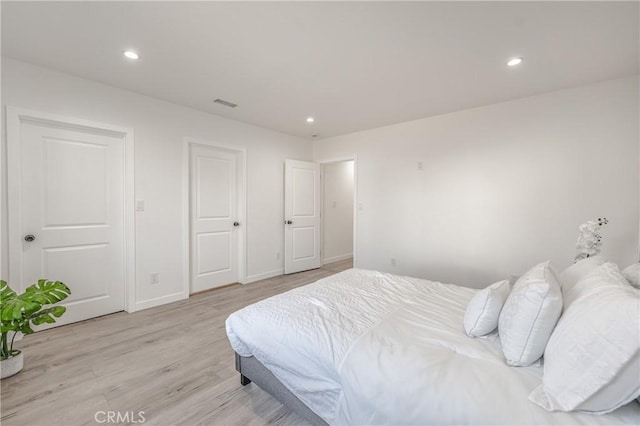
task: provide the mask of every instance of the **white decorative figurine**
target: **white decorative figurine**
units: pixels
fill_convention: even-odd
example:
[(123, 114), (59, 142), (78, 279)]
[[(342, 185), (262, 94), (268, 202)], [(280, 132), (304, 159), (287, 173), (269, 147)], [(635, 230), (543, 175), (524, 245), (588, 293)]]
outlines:
[(601, 226), (606, 225), (609, 221), (605, 218), (599, 218), (596, 220), (591, 220), (579, 226), (580, 235), (579, 235), (576, 246), (577, 250), (577, 254), (574, 262), (599, 254), (601, 245), (602, 245), (600, 231)]

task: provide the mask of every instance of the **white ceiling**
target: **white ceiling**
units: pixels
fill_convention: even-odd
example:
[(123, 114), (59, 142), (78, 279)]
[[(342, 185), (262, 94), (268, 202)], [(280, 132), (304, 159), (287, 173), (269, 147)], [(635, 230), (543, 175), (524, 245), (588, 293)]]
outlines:
[[(598, 81), (639, 73), (639, 45), (638, 2), (219, 2), (2, 2), (2, 54), (223, 116), (294, 135), (328, 137)], [(138, 50), (142, 59), (133, 63), (123, 58), (122, 51), (130, 46)], [(512, 70), (504, 65), (511, 56), (525, 56), (523, 65)], [(211, 103), (217, 97), (239, 104), (238, 108), (230, 109)], [(313, 125), (304, 121), (309, 114), (317, 119)]]

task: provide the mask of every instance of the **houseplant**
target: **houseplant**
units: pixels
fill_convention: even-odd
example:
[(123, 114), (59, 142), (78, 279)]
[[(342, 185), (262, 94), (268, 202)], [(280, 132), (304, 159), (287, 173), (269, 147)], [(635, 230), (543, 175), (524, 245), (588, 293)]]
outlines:
[[(13, 344), (17, 333), (30, 334), (34, 332), (32, 326), (56, 322), (55, 318), (61, 317), (67, 309), (62, 306), (54, 306), (43, 308), (47, 305), (52, 305), (66, 299), (71, 293), (70, 289), (62, 282), (42, 279), (30, 286), (20, 295), (11, 289), (6, 281), (0, 281), (0, 378), (9, 377), (19, 372), (23, 366), (23, 355), (21, 351), (13, 349)], [(8, 334), (13, 333), (10, 340)]]
[(586, 258), (597, 255), (600, 251), (600, 248), (602, 244), (602, 237), (600, 233), (600, 228), (608, 223), (608, 219), (604, 217), (596, 220), (591, 220), (579, 226), (580, 233), (576, 244), (577, 252), (574, 263)]

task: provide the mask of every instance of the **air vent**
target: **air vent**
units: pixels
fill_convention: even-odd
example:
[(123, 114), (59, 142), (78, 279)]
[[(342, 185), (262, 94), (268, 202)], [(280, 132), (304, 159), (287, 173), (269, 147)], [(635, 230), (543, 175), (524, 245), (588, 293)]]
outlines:
[(218, 98), (212, 102), (220, 104), (224, 106), (232, 108), (236, 108), (238, 105), (228, 101)]

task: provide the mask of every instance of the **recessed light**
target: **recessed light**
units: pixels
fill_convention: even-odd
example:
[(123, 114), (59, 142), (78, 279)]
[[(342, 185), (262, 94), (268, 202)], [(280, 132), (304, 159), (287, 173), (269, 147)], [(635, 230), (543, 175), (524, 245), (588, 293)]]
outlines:
[(127, 58), (132, 60), (136, 60), (139, 59), (139, 54), (136, 52), (132, 50), (127, 50), (123, 52), (123, 55)]
[(306, 121), (308, 122), (306, 123), (313, 123), (315, 121), (313, 117), (307, 117)]
[(507, 63), (507, 65), (511, 67), (519, 65), (523, 62), (523, 58), (521, 57), (517, 57), (510, 59)]

